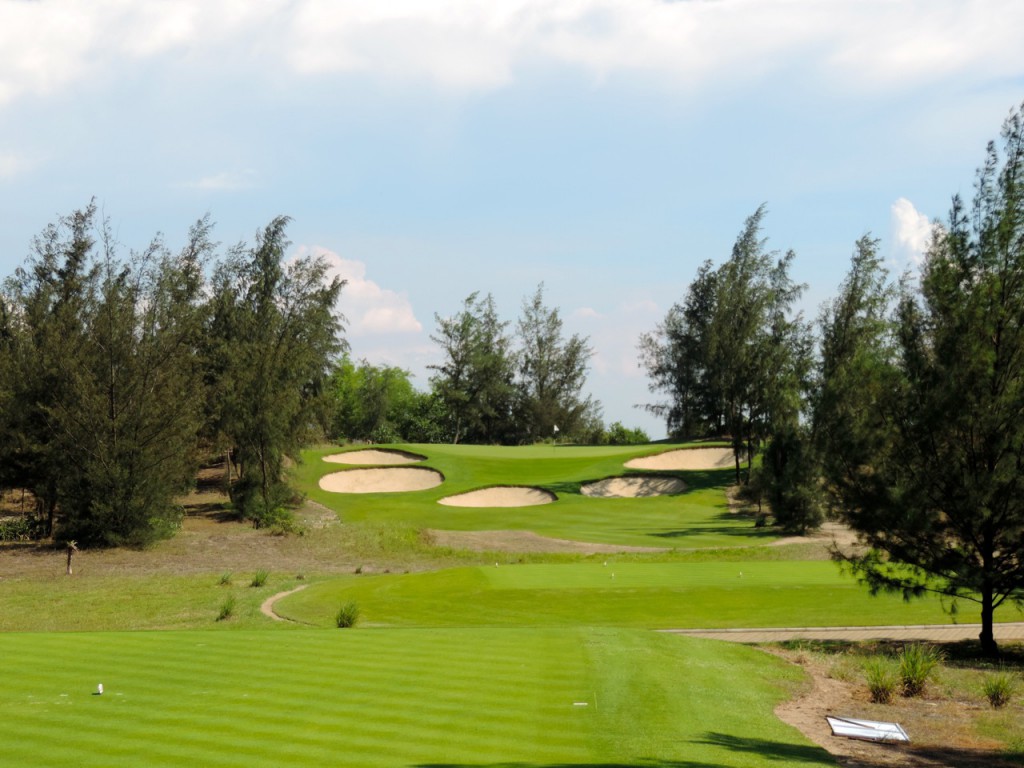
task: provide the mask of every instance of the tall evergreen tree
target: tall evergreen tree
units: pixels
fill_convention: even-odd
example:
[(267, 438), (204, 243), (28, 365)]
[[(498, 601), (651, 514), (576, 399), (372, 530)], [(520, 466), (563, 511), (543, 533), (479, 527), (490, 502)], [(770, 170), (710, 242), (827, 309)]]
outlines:
[(514, 430), (511, 422), (514, 393), (514, 361), (506, 323), (499, 320), (493, 297), (489, 294), (482, 299), (475, 292), (465, 299), (462, 311), (447, 319), (435, 314), (438, 329), (431, 339), (441, 347), (444, 357), (440, 364), (429, 367), (437, 373), (431, 378), (432, 389), (445, 416), (444, 425), (451, 442), (495, 443), (508, 441)]
[(766, 210), (763, 205), (747, 219), (728, 260), (716, 269), (706, 262), (691, 285), (683, 305), (674, 307), (656, 332), (641, 337), (641, 360), (652, 379), (651, 390), (669, 393), (670, 402), (656, 407), (668, 416), (670, 430), (675, 433), (727, 435), (733, 443), (737, 483), (741, 480), (741, 462), (745, 457), (749, 474), (753, 453), (782, 425), (793, 425), (802, 407), (801, 391), (808, 378), (811, 345), (809, 328), (792, 308), (804, 288), (791, 280), (789, 272), (794, 256), (791, 250), (780, 257), (766, 250), (761, 230)]
[(284, 477), (285, 457), (298, 458), (298, 451), (310, 437), (312, 427), (320, 421), (321, 397), (332, 359), (341, 351), (340, 318), (334, 310), (344, 282), (338, 279), (328, 280), (326, 265), (321, 258), (304, 257), (285, 264), (287, 217), (277, 217), (258, 236), (253, 248), (236, 247), (215, 273), (210, 326), (207, 377), (214, 387), (209, 415), (215, 432), (229, 445), (241, 477), (231, 490), (236, 504), (258, 526), (269, 525), (286, 516), (284, 504), (291, 494)]
[(8, 341), (11, 408), (6, 413), (7, 438), (0, 447), (1, 464), (10, 484), (29, 490), (35, 498), (39, 520), (45, 535), (53, 535), (59, 499), (58, 483), (68, 462), (55, 433), (52, 414), (70, 401), (69, 373), (81, 366), (87, 333), (85, 314), (92, 301), (98, 269), (92, 262), (96, 206), (92, 204), (48, 226), (33, 242), (33, 254), (5, 285), (8, 298)]
[(675, 304), (655, 331), (642, 336), (639, 344), (641, 365), (645, 367), (651, 380), (648, 388), (653, 392), (665, 392), (669, 397), (669, 401), (646, 406), (648, 411), (666, 419), (668, 435), (682, 439), (721, 434), (723, 427), (723, 412), (718, 392), (710, 386), (709, 363), (710, 326), (717, 307), (717, 273), (711, 261), (704, 261), (688, 289), (683, 304)]
[[(194, 229), (188, 247), (176, 258), (157, 240), (127, 261), (120, 258), (105, 222), (96, 227), (93, 205), (48, 228), (36, 242), (34, 256), (14, 281), (19, 342), (13, 349), (19, 384), (16, 393), (19, 438), (11, 458), (20, 483), (35, 493), (52, 533), (55, 511), (61, 511), (61, 536), (87, 544), (142, 544), (171, 531), (178, 515), (173, 499), (192, 478), (197, 415), (197, 364), (195, 350), (200, 326), (204, 224)], [(99, 231), (102, 250), (97, 254), (94, 233)]]
[[(872, 549), (848, 560), (873, 589), (899, 590), (907, 597), (931, 591), (979, 604), (982, 624), (980, 639), (984, 652), (994, 655), (999, 651), (993, 633), (994, 611), (1006, 602), (1024, 600), (1024, 393), (1024, 118), (1018, 109), (1004, 123), (1002, 155), (993, 143), (979, 172), (971, 211), (956, 197), (945, 228), (935, 230), (917, 287), (905, 280), (895, 321), (896, 358), (890, 362), (867, 352), (854, 367), (856, 377), (850, 380), (865, 390), (856, 403), (870, 405), (872, 413), (858, 417), (839, 408), (840, 422), (852, 430), (849, 459), (831, 464), (829, 476), (845, 517)], [(844, 382), (835, 391), (844, 392), (851, 386)]]
[(518, 355), (519, 426), (523, 431), (523, 439), (536, 439), (552, 435), (555, 427), (567, 434), (572, 433), (583, 415), (592, 405), (590, 398), (581, 395), (592, 350), (587, 339), (575, 334), (565, 339), (558, 309), (545, 307), (541, 283), (532, 297), (524, 301), (521, 316), (517, 325), (517, 334), (520, 344)]

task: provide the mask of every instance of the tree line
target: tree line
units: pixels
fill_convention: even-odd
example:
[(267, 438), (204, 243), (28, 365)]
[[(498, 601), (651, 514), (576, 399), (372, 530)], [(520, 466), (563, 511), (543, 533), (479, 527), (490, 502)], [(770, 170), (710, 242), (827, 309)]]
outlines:
[(542, 284), (525, 302), (514, 330), (498, 317), (493, 298), (472, 294), (454, 316), (436, 316), (441, 361), (432, 368), (429, 392), (419, 392), (404, 369), (353, 361), (348, 354), (338, 302), (345, 283), (329, 277), (325, 261), (310, 257), (286, 260), (288, 218), (276, 217), (249, 243), (222, 249), (213, 240), (209, 216), (192, 226), (183, 249), (173, 252), (159, 235), (141, 251), (124, 251), (92, 204), (49, 225), (33, 242), (29, 258), (4, 282), (0, 297), (0, 489), (24, 489), (34, 501), (33, 533), (91, 545), (141, 545), (174, 532), (182, 515), (175, 500), (194, 483), (200, 461), (223, 456), (234, 510), (258, 526), (287, 526), (295, 493), (287, 484), (285, 467), (305, 446), (322, 439), (427, 442), (524, 443), (559, 436), (584, 442), (647, 442), (647, 435), (616, 423), (605, 429), (597, 402), (582, 393), (592, 348), (586, 338), (565, 334), (559, 311), (545, 304)]
[[(806, 321), (793, 305), (802, 290), (788, 277), (793, 255), (768, 252), (761, 234), (765, 210), (762, 206), (746, 221), (727, 262), (702, 264), (684, 297), (639, 344), (652, 389), (666, 398), (650, 408), (663, 416), (675, 437), (728, 437), (736, 454), (736, 478), (753, 498), (767, 498), (776, 521), (786, 529), (802, 532), (818, 526), (826, 515), (847, 521), (867, 546), (861, 553), (835, 553), (874, 590), (894, 590), (908, 597), (931, 592), (980, 605), (982, 649), (994, 655), (993, 613), (1001, 604), (1024, 601), (1024, 115), (1024, 104), (1004, 121), (1000, 144), (990, 142), (969, 203), (955, 195), (946, 221), (935, 225), (919, 274), (907, 273), (894, 281), (878, 252), (878, 241), (867, 234), (855, 243), (850, 268), (837, 297), (824, 306), (815, 324)], [(760, 450), (760, 466), (751, 460)]]
[(38, 533), (53, 536), (59, 514), (61, 537), (89, 545), (143, 544), (172, 532), (181, 518), (175, 499), (195, 481), (197, 464), (205, 453), (224, 453), (235, 478), (230, 490), (237, 511), (258, 525), (271, 525), (284, 516), (284, 503), (291, 494), (283, 478), (284, 461), (310, 438), (329, 361), (342, 349), (335, 307), (343, 282), (327, 279), (324, 262), (308, 258), (284, 263), (286, 217), (277, 218), (259, 233), (252, 245), (238, 244), (217, 260), (208, 217), (194, 224), (181, 251), (171, 252), (159, 236), (141, 251), (123, 254), (106, 221), (98, 220), (94, 203), (47, 227), (34, 241), (30, 258), (6, 281), (0, 300), (0, 488), (26, 488), (35, 499)]
[(521, 314), (515, 324), (500, 319), (493, 296), (473, 293), (465, 299), (460, 310), (451, 316), (435, 315), (436, 331), (430, 336), (440, 350), (440, 362), (430, 366), (429, 390), (422, 392), (415, 389), (408, 370), (343, 357), (334, 368), (328, 386), (332, 411), (328, 435), (333, 439), (365, 440), (372, 442), (438, 442), (492, 444), (521, 444), (556, 438), (584, 444), (622, 444), (648, 442), (648, 436), (640, 429), (628, 429), (618, 422), (604, 426), (600, 404), (583, 391), (592, 350), (588, 339), (576, 334), (566, 335), (559, 310), (545, 305), (543, 283), (522, 303)]

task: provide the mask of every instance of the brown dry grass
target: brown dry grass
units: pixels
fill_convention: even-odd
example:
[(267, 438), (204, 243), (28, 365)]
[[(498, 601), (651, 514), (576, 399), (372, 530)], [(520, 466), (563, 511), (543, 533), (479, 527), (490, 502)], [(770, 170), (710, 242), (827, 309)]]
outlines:
[[(772, 646), (764, 649), (801, 666), (813, 680), (809, 690), (796, 699), (781, 704), (775, 711), (778, 716), (835, 756), (840, 765), (867, 768), (906, 766), (913, 768), (1001, 768), (1020, 764), (1020, 754), (1008, 754), (1003, 743), (985, 735), (998, 720), (997, 729), (1020, 732), (1024, 716), (1024, 705), (1019, 698), (999, 713), (992, 710), (980, 695), (964, 684), (944, 685), (941, 680), (931, 685), (923, 697), (909, 698), (898, 697), (891, 705), (873, 704), (862, 676), (850, 672), (858, 667), (845, 664), (849, 659), (800, 650), (787, 650)], [(884, 745), (832, 736), (825, 715), (898, 722), (912, 739), (910, 745)], [(950, 669), (949, 678), (958, 672)]]

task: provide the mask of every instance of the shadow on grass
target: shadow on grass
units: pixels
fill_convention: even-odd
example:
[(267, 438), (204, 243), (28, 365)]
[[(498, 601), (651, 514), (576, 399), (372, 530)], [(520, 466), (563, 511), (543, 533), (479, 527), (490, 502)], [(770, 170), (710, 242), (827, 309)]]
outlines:
[(740, 536), (747, 538), (774, 540), (784, 536), (778, 531), (771, 528), (758, 528), (751, 525), (743, 527), (731, 526), (695, 526), (691, 528), (658, 532), (647, 532), (647, 535), (662, 538), (682, 538), (709, 535)]
[[(1000, 753), (982, 750), (958, 748), (938, 749), (916, 749), (912, 747), (879, 746), (887, 752), (877, 758), (865, 754), (857, 755), (856, 765), (862, 768), (891, 768), (894, 754), (899, 756), (900, 764), (915, 768), (923, 768), (939, 765), (957, 766), (957, 768), (1002, 768), (1022, 764), (1024, 752)], [(739, 755), (756, 756), (766, 763), (793, 766), (809, 765), (828, 766), (840, 764), (824, 749), (814, 745), (783, 742), (711, 732), (693, 744), (714, 747)], [(533, 763), (513, 762), (491, 763), (430, 763), (416, 764), (409, 768), (730, 768), (736, 765), (735, 761), (717, 762), (682, 760), (665, 760), (643, 758), (629, 762), (559, 763)]]

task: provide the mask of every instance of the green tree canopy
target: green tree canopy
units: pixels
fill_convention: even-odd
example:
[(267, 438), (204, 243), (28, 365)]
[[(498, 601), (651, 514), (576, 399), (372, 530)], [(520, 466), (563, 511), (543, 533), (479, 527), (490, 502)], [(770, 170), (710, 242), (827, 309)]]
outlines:
[(540, 284), (533, 296), (523, 302), (522, 313), (517, 324), (517, 337), (520, 345), (517, 356), (518, 424), (524, 439), (537, 439), (553, 435), (555, 428), (566, 434), (573, 433), (582, 417), (592, 405), (590, 398), (581, 395), (592, 350), (587, 339), (575, 334), (565, 339), (563, 325), (558, 309), (544, 305), (544, 285)]
[[(1004, 123), (1002, 153), (993, 142), (978, 174), (973, 204), (969, 210), (955, 197), (946, 225), (935, 230), (918, 283), (905, 278), (890, 331), (879, 317), (885, 294), (881, 269), (869, 254), (856, 263), (827, 329), (822, 419), (831, 429), (829, 444), (838, 455), (827, 462), (827, 475), (842, 514), (872, 548), (866, 554), (847, 557), (857, 573), (875, 589), (901, 590), (907, 597), (930, 591), (980, 604), (982, 649), (993, 655), (998, 651), (993, 634), (993, 612), (1006, 602), (1024, 599), (1024, 222), (1024, 123), (1019, 109)], [(849, 330), (843, 328), (844, 316), (854, 319)]]
[(287, 217), (278, 217), (265, 227), (252, 248), (236, 247), (214, 273), (211, 318), (207, 333), (207, 376), (211, 386), (210, 419), (215, 435), (226, 441), (240, 470), (240, 478), (231, 491), (241, 511), (258, 525), (274, 523), (283, 513), (283, 504), (291, 494), (283, 475), (285, 457), (297, 459), (300, 448), (309, 440), (312, 431), (321, 421), (322, 395), (332, 360), (342, 349), (336, 304), (344, 283), (338, 278), (328, 279), (324, 260), (307, 256), (285, 263)]

